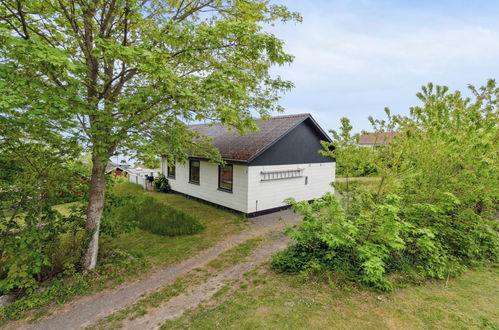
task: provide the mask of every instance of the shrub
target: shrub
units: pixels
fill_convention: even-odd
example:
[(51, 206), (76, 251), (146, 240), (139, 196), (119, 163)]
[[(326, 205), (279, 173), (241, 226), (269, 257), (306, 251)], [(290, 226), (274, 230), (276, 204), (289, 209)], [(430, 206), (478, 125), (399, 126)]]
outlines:
[[(21, 217), (12, 219), (8, 222), (3, 222), (9, 226), (6, 226), (3, 233), (5, 238), (0, 244), (1, 267), (0, 288), (0, 294), (14, 291), (31, 293), (38, 289), (39, 282), (56, 274), (63, 271), (62, 264), (72, 262), (71, 268), (79, 263), (81, 248), (81, 241), (76, 237), (72, 240), (61, 243), (61, 238), (78, 232), (84, 223), (80, 215), (76, 210), (72, 210), (71, 215), (63, 216), (48, 206), (44, 206), (40, 211), (36, 209), (26, 209), (27, 213)], [(69, 249), (68, 251), (59, 251), (63, 245)]]
[(154, 181), (154, 187), (156, 191), (166, 193), (170, 191), (171, 189), (168, 179), (162, 174), (160, 173), (158, 177)]
[(25, 316), (27, 311), (31, 309), (46, 306), (54, 302), (59, 304), (71, 300), (74, 295), (84, 293), (90, 286), (88, 279), (77, 273), (70, 274), (65, 274), (65, 279), (60, 278), (54, 279), (48, 283), (44, 290), (38, 290), (27, 295), (0, 309), (0, 325), (2, 321), (19, 319)]
[(139, 256), (130, 254), (126, 251), (116, 248), (112, 249), (101, 249), (99, 261), (95, 271), (84, 275), (78, 273), (73, 264), (66, 264), (64, 272), (60, 273), (49, 281), (44, 284), (42, 289), (38, 289), (24, 295), (10, 304), (0, 308), (0, 326), (8, 320), (15, 320), (25, 317), (29, 310), (48, 306), (53, 303), (61, 304), (72, 300), (75, 295), (85, 294), (98, 285), (102, 287), (106, 283), (110, 280), (123, 280), (129, 275), (138, 273), (146, 269), (147, 265), (146, 261)]
[(134, 215), (138, 212), (137, 210), (144, 198), (141, 189), (140, 193), (129, 193), (124, 191), (132, 191), (136, 188), (127, 184), (123, 190), (119, 190), (119, 193), (114, 193), (113, 190), (106, 193), (105, 205), (101, 222), (101, 234), (106, 238), (113, 238), (125, 233), (129, 233), (138, 228), (138, 221)]
[(128, 182), (118, 184), (112, 189), (107, 192), (104, 211), (101, 226), (101, 232), (104, 237), (112, 238), (124, 233), (129, 233), (133, 231), (137, 228), (143, 229), (159, 235), (169, 236), (188, 235), (198, 233), (204, 228), (195, 217), (158, 201), (154, 198), (146, 195), (140, 186), (140, 190), (136, 189), (136, 185)]
[[(499, 258), (499, 235), (496, 217), (499, 203), (499, 172), (497, 148), (498, 97), (499, 89), (493, 80), (480, 89), (471, 88), (476, 100), (463, 99), (460, 93), (447, 94), (447, 87), (428, 85), (418, 96), (425, 104), (421, 107), (412, 108), (409, 117), (391, 116), (387, 109), (388, 120), (371, 120), (375, 131), (399, 131), (394, 141), (372, 153), (370, 159), (380, 179), (373, 187), (356, 184), (335, 185), (342, 201), (329, 194), (311, 203), (289, 201), (295, 211), (305, 217), (300, 229), (289, 231), (296, 244), (274, 256), (272, 265), (276, 271), (308, 274), (312, 272), (339, 272), (354, 280), (381, 290), (390, 290), (393, 285), (389, 279), (390, 274), (397, 273), (398, 278), (440, 279), (458, 275), (469, 267), (488, 262), (497, 262)], [(341, 134), (333, 134), (344, 148), (331, 149), (337, 141), (325, 143), (323, 153), (345, 163), (357, 157), (350, 133), (351, 127), (347, 119), (343, 119)]]
[(272, 267), (279, 272), (302, 273), (306, 274), (315, 272), (330, 271), (340, 272), (350, 278), (384, 291), (391, 290), (392, 286), (385, 275), (385, 265), (391, 254), (404, 248), (404, 243), (401, 236), (405, 228), (404, 224), (400, 222), (398, 217), (399, 205), (399, 197), (392, 195), (386, 196), (383, 202), (372, 208), (372, 211), (361, 214), (350, 214), (344, 210), (339, 201), (330, 193), (310, 203), (289, 201), (295, 211), (304, 216), (304, 222), (298, 230), (290, 230), (289, 235), (297, 242), (286, 250), (273, 256)]

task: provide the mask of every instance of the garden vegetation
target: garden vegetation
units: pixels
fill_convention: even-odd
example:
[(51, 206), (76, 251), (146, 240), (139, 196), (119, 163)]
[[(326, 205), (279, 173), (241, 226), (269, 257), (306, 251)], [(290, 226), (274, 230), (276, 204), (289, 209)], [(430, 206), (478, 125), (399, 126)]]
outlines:
[[(119, 282), (128, 276), (134, 275), (147, 266), (141, 255), (136, 255), (120, 248), (103, 249), (98, 266), (92, 273), (82, 274), (82, 259), (85, 249), (85, 214), (84, 191), (77, 191), (75, 201), (63, 215), (52, 207), (60, 193), (56, 193), (58, 187), (49, 175), (45, 176), (46, 181), (42, 186), (30, 184), (41, 192), (35, 199), (27, 197), (33, 191), (13, 189), (21, 186), (28, 168), (12, 168), (14, 175), (8, 178), (15, 184), (10, 186), (6, 182), (2, 182), (2, 196), (19, 195), (18, 199), (5, 199), (2, 203), (3, 219), (1, 230), (3, 239), (0, 246), (0, 294), (9, 294), (14, 298), (14, 302), (0, 309), (0, 325), (7, 320), (23, 318), (28, 310), (45, 306), (53, 302), (63, 303), (72, 299), (75, 295), (87, 293), (96, 287), (111, 280)], [(107, 192), (101, 230), (103, 241), (109, 243), (123, 234), (135, 232), (140, 228), (154, 234), (171, 236), (188, 235), (198, 233), (204, 228), (194, 216), (178, 210), (147, 195), (139, 185), (109, 178), (108, 185), (112, 187)], [(65, 167), (59, 167), (53, 171), (59, 174), (63, 171), (84, 172), (81, 167), (59, 159), (57, 165), (70, 164)], [(39, 160), (32, 154), (33, 162)], [(59, 197), (64, 201), (68, 198), (64, 196)], [(40, 155), (40, 160), (47, 156)]]
[[(396, 280), (414, 283), (430, 278), (443, 279), (460, 274), (467, 269), (480, 264), (499, 261), (499, 241), (497, 215), (499, 191), (498, 140), (499, 136), (497, 103), (499, 90), (494, 80), (490, 80), (485, 87), (478, 88), (470, 87), (473, 96), (467, 99), (460, 92), (450, 93), (446, 87), (427, 85), (418, 96), (424, 105), (412, 108), (409, 116), (392, 116), (387, 108), (387, 120), (371, 120), (375, 131), (399, 132), (393, 142), (371, 152), (368, 159), (375, 167), (379, 180), (373, 190), (348, 182), (335, 186), (340, 199), (329, 193), (311, 203), (289, 201), (293, 209), (305, 218), (300, 228), (288, 232), (294, 240), (293, 246), (273, 256), (272, 267), (279, 272), (301, 273), (306, 276), (316, 273), (330, 273), (381, 290), (392, 291)], [(347, 119), (343, 119), (341, 133), (333, 132), (334, 140), (331, 144), (325, 142), (323, 154), (335, 157), (347, 172), (357, 163), (353, 160), (358, 156), (355, 136), (350, 135), (352, 127)]]
[(84, 268), (91, 271), (97, 264), (100, 231), (106, 192), (105, 168), (114, 154), (123, 153), (148, 161), (161, 154), (173, 160), (185, 160), (192, 154), (220, 161), (220, 154), (206, 139), (189, 129), (185, 122), (208, 120), (219, 122), (241, 133), (257, 130), (254, 113), (264, 117), (283, 109), (277, 104), (281, 94), (293, 87), (292, 83), (272, 74), (271, 67), (292, 63), (293, 57), (284, 51), (283, 42), (264, 28), (278, 22), (301, 21), (300, 15), (290, 11), (284, 6), (261, 0), (203, 0), (199, 1), (161, 0), (72, 1), (6, 0), (0, 4), (0, 126), (9, 128), (0, 132), (0, 139), (7, 138), (17, 142), (28, 140), (55, 145), (71, 141), (77, 150), (83, 145), (91, 157), (87, 199)]
[[(141, 229), (146, 230), (154, 234), (169, 236), (190, 235), (198, 233), (204, 229), (195, 216), (189, 214), (158, 201), (153, 197), (142, 195), (122, 195), (114, 200), (115, 206), (110, 208), (110, 215), (104, 214), (104, 225), (113, 223), (119, 233), (128, 232), (136, 226)], [(103, 227), (103, 234), (112, 230), (107, 228), (113, 226)]]

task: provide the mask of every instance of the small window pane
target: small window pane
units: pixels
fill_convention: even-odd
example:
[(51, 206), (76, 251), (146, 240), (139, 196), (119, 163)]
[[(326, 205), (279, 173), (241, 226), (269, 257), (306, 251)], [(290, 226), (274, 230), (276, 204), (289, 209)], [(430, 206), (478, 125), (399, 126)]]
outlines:
[(225, 190), (232, 191), (233, 187), (233, 165), (229, 164), (228, 164), (224, 166), (219, 166), (219, 188)]
[(190, 182), (197, 183), (199, 183), (200, 179), (200, 162), (195, 160), (191, 160), (190, 163), (190, 174), (189, 178)]

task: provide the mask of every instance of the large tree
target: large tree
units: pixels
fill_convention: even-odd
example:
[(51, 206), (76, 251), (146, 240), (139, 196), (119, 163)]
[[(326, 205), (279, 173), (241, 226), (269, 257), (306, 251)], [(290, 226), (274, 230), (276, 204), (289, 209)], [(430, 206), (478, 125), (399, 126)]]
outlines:
[(59, 133), (67, 137), (76, 137), (89, 148), (92, 156), (92, 172), (90, 181), (86, 228), (91, 236), (84, 262), (85, 269), (94, 269), (97, 259), (100, 221), (103, 209), (105, 189), (104, 169), (110, 157), (120, 150), (135, 150), (146, 154), (161, 153), (185, 159), (187, 150), (200, 146), (194, 133), (189, 131), (183, 122), (193, 120), (215, 120), (242, 132), (255, 129), (252, 110), (263, 116), (280, 109), (277, 103), (280, 93), (292, 87), (291, 83), (270, 75), (269, 70), (273, 65), (283, 65), (291, 62), (293, 57), (283, 51), (283, 42), (263, 29), (275, 21), (300, 20), (299, 15), (264, 0), (0, 0), (0, 116)]

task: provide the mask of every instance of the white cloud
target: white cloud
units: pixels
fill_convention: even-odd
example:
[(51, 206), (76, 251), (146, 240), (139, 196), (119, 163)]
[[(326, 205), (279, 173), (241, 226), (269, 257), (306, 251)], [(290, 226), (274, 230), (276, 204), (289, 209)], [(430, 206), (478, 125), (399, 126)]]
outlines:
[(274, 32), (286, 42), (286, 50), (295, 56), (295, 62), (289, 67), (277, 68), (276, 72), (295, 83), (296, 89), (284, 97), (283, 104), (292, 112), (304, 109), (324, 119), (326, 128), (337, 128), (341, 116), (350, 116), (360, 124), (359, 129), (368, 129), (366, 117), (370, 114), (381, 114), (385, 105), (400, 107), (403, 111), (416, 102), (414, 95), (421, 85), (431, 81), (463, 90), (468, 83), (484, 83), (486, 79), (496, 77), (499, 72), (499, 30), (495, 24), (490, 24), (484, 19), (468, 21), (443, 15), (439, 12), (416, 11), (412, 9), (394, 8), (392, 13), (385, 8), (377, 10), (375, 4), (367, 0), (368, 7), (355, 7), (347, 2), (312, 6), (312, 2), (302, 3), (300, 10), (304, 17), (304, 23), (277, 28)]

